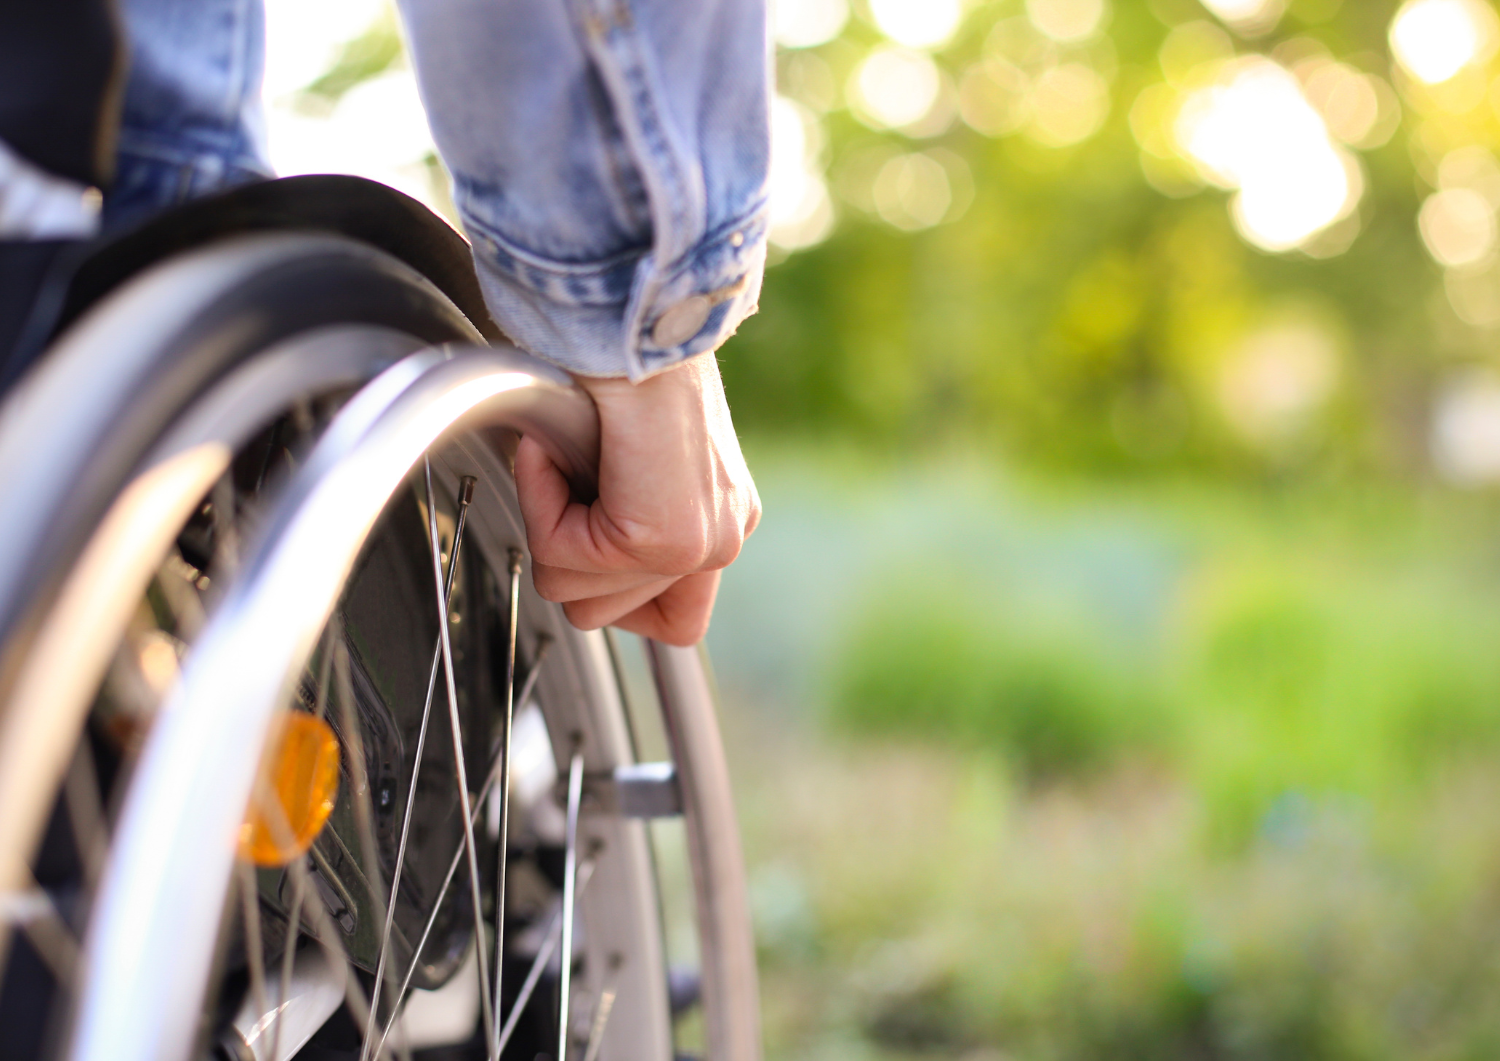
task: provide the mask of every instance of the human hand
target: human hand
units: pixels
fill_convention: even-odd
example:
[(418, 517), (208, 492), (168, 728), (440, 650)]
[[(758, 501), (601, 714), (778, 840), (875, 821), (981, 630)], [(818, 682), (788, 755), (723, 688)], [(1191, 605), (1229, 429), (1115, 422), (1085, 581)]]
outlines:
[(567, 481), (536, 441), (523, 437), (515, 461), (517, 487), (533, 563), (533, 582), (542, 598), (563, 603), (568, 620), (584, 630), (611, 625), (678, 646), (699, 642), (707, 628), (722, 569), (732, 562), (761, 517), (760, 500), (738, 444), (713, 354), (696, 356), (636, 385), (624, 379), (576, 378), (598, 407), (602, 434), (598, 498), (589, 506), (573, 500)]

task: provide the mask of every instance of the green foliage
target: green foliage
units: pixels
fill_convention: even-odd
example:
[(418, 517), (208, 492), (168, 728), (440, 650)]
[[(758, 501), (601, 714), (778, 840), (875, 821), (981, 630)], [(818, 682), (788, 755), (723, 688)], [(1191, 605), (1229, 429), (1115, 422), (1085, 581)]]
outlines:
[(332, 67), (305, 88), (302, 93), (325, 106), (335, 103), (346, 92), (361, 82), (383, 73), (404, 58), (404, 50), (393, 9), (385, 9), (362, 34), (343, 45)]
[(854, 730), (986, 745), (1012, 754), (1023, 771), (1038, 778), (1085, 773), (1154, 736), (1150, 721), (1160, 710), (1140, 689), (1141, 682), (1124, 661), (1110, 658), (1100, 639), (1079, 622), (1039, 631), (987, 617), (958, 592), (935, 597), (929, 590), (894, 593), (868, 609), (869, 619), (854, 630), (845, 651), (832, 708), (834, 720)]
[(1280, 799), (1299, 792), (1382, 798), (1428, 783), (1454, 757), (1500, 747), (1500, 617), (1489, 604), (1489, 579), (1471, 585), (1438, 557), (1396, 557), (1375, 542), (1342, 542), (1336, 552), (1272, 522), (1248, 542), (1215, 551), (1182, 569), (1171, 584), (1160, 629), (1123, 634), (1078, 610), (1040, 614), (1024, 600), (1007, 609), (1002, 588), (942, 583), (888, 587), (861, 608), (832, 667), (831, 717), (846, 731), (999, 749), (1033, 779), (1088, 778), (1103, 768), (1145, 758), (1185, 779), (1204, 797), (1211, 833), (1232, 848), (1246, 843)]
[[(1034, 467), (1109, 475), (1187, 469), (1219, 476), (1366, 474), (1403, 476), (1426, 461), (1412, 417), (1447, 371), (1491, 356), (1488, 335), (1459, 323), (1443, 300), (1441, 274), (1422, 249), (1415, 218), (1437, 157), (1450, 145), (1500, 141), (1500, 126), (1483, 105), (1456, 116), (1409, 97), (1403, 125), (1386, 145), (1360, 153), (1367, 191), (1360, 210), (1362, 230), (1347, 251), (1327, 258), (1259, 252), (1235, 235), (1223, 193), (1179, 181), (1186, 198), (1165, 196), (1148, 181), (1143, 165), (1166, 165), (1141, 150), (1131, 130), (1131, 111), (1144, 90), (1164, 84), (1159, 52), (1173, 24), (1207, 18), (1197, 2), (1112, 4), (1106, 41), (1062, 50), (1058, 59), (1090, 63), (1111, 79), (1111, 112), (1099, 133), (1071, 147), (1043, 147), (1019, 133), (990, 139), (957, 121), (935, 138), (870, 131), (837, 102), (820, 120), (839, 222), (830, 239), (773, 265), (766, 278), (761, 311), (724, 350), (725, 375), (739, 425), (751, 433), (851, 437), (867, 445), (904, 447), (966, 438)], [(1246, 435), (1225, 407), (1224, 377), (1245, 338), (1287, 314), (1314, 321), (1339, 349), (1335, 390), (1307, 424), (1282, 439)], [(891, 228), (861, 202), (870, 157), (915, 150), (948, 154), (971, 176), (974, 199), (956, 220), (910, 235)], [(1390, 78), (1384, 36), (1396, 3), (1293, 4), (1271, 35), (1234, 42), (1240, 52), (1273, 54), (1287, 62), (1321, 48), (1358, 68)], [(811, 99), (796, 63), (819, 62), (837, 91), (878, 35), (857, 19), (843, 37), (810, 52), (782, 55), (782, 91)], [(991, 26), (1025, 15), (1021, 0), (993, 0), (972, 10), (959, 37), (936, 57), (956, 80), (982, 58)]]
[(1319, 1061), (1444, 1061), (1491, 1056), (1500, 1039), (1494, 996), (1500, 989), (1496, 892), (1494, 756), (1374, 815), (1339, 799), (1304, 799), (1283, 815), (1297, 827), (1268, 830), (1232, 855), (1196, 843), (1191, 824), (1203, 808), (1190, 789), (1169, 780), (1127, 774), (1064, 788), (1014, 785), (983, 756), (959, 747), (939, 753), (889, 745), (813, 751), (803, 736), (785, 733), (765, 749), (773, 758), (745, 774), (745, 828), (752, 866), (769, 854), (782, 877), (795, 865), (811, 901), (801, 943), (770, 936), (763, 962), (768, 1057), (1013, 1058), (1029, 1061), (1085, 1061), (1105, 1057), (1160, 1061), (1311, 1059)]

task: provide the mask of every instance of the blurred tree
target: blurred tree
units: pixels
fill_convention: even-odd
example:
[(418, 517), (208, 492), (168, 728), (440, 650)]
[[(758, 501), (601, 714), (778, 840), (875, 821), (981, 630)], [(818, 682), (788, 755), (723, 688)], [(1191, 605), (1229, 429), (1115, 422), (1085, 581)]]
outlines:
[[(1420, 474), (1426, 469), (1435, 403), (1461, 367), (1488, 364), (1500, 313), (1500, 271), (1492, 276), (1500, 171), (1487, 149), (1498, 140), (1489, 81), (1497, 31), (1488, 5), (1474, 8), (1472, 54), (1448, 80), (1428, 85), (1391, 57), (1397, 4), (1320, 0), (1158, 0), (1110, 5), (1104, 0), (1007, 0), (970, 7), (945, 37), (945, 4), (871, 0), (826, 41), (808, 28), (837, 26), (840, 0), (783, 0), (780, 50), (780, 120), (804, 127), (777, 131), (772, 193), (780, 258), (768, 272), (760, 315), (747, 323), (722, 358), (740, 425), (752, 434), (841, 435), (896, 448), (972, 440), (1033, 464), (1094, 473), (1196, 469), (1217, 474)], [(1482, 217), (1448, 238), (1461, 261), (1443, 261), (1446, 217), (1433, 203), (1456, 208), (1477, 202)], [(1472, 186), (1479, 191), (1449, 203), (1431, 192)], [(1451, 32), (1428, 49), (1463, 48)]]

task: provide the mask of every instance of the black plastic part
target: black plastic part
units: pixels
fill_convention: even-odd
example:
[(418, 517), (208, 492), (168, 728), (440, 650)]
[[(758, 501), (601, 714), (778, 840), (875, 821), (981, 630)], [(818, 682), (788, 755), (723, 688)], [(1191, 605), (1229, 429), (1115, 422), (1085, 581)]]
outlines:
[(317, 232), (341, 235), (378, 248), (417, 271), (441, 290), (488, 341), (503, 338), (485, 306), (468, 245), (462, 236), (420, 202), (378, 182), (345, 175), (312, 175), (249, 183), (174, 208), (133, 229), (85, 243), (60, 246), (43, 261), (26, 262), (18, 251), (16, 274), (28, 266), (36, 270), (29, 307), (17, 312), (14, 342), (5, 341), (9, 299), (0, 304), (0, 364), (0, 392), (16, 380), (53, 339), (94, 304), (137, 273), (173, 255), (232, 235), (255, 232)]

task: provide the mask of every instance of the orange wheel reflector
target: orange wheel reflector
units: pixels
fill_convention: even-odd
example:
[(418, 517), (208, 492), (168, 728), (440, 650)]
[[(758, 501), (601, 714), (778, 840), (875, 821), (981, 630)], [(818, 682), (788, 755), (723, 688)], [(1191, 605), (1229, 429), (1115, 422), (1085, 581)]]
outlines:
[(271, 728), (259, 768), (256, 786), (241, 832), (238, 847), (240, 857), (263, 867), (284, 866), (307, 851), (325, 824), (337, 799), (340, 753), (337, 737), (325, 721), (305, 712), (288, 710), (279, 713)]

